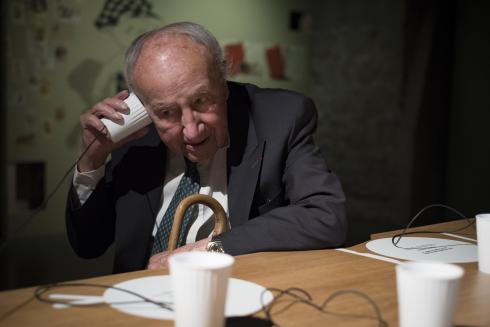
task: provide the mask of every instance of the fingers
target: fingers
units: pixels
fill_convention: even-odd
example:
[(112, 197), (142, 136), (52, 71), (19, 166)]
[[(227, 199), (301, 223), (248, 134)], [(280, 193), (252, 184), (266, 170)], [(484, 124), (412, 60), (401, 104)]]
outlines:
[(176, 253), (192, 251), (206, 251), (206, 246), (210, 239), (211, 238), (207, 238), (197, 242), (188, 244), (178, 248), (173, 251), (167, 251), (156, 254), (151, 257), (148, 263), (148, 269), (159, 269), (168, 268), (168, 260), (169, 256)]
[(112, 97), (107, 98), (96, 104), (89, 110), (81, 115), (80, 118), (81, 125), (84, 130), (95, 130), (100, 132), (103, 134), (107, 134), (107, 132), (102, 132), (104, 125), (100, 118), (106, 118), (118, 123), (122, 123), (124, 120), (122, 114), (129, 114), (129, 109), (127, 105), (123, 100), (127, 97), (129, 91), (124, 90)]
[(121, 120), (123, 117), (118, 112), (125, 114), (129, 113), (129, 109), (127, 105), (123, 100), (127, 98), (128, 94), (129, 94), (127, 90), (123, 90), (114, 96), (106, 98), (93, 106), (89, 111), (92, 114), (98, 117), (105, 117), (114, 120)]
[(156, 254), (151, 257), (148, 264), (148, 269), (163, 269), (168, 267), (168, 261), (167, 261), (169, 253), (167, 252), (162, 252), (157, 254)]
[(150, 270), (161, 269), (166, 268), (162, 266), (162, 268), (158, 263), (152, 262), (154, 263), (149, 263), (148, 267), (146, 268)]
[(129, 108), (125, 102), (123, 101), (125, 98), (123, 99), (117, 98), (117, 94), (115, 97), (107, 98), (102, 101), (103, 104), (109, 106), (109, 108), (114, 109), (119, 112), (126, 114), (130, 113), (129, 112)]
[[(129, 108), (123, 100), (128, 96), (128, 91), (122, 91), (112, 97), (107, 98), (96, 104), (87, 111), (80, 115), (80, 122), (82, 129), (82, 137), (84, 149), (88, 150), (80, 160), (78, 164), (79, 171), (90, 171), (103, 165), (108, 155), (114, 148), (115, 144), (109, 139), (106, 127), (101, 119), (105, 118), (113, 121), (116, 123), (122, 123), (124, 119), (122, 114), (129, 113)], [(90, 145), (90, 149), (86, 148)]]
[(96, 135), (100, 133), (106, 135), (107, 133), (105, 126), (101, 120), (97, 117), (89, 112), (85, 113), (80, 116), (80, 122), (83, 129), (87, 129), (92, 131), (92, 132), (96, 131), (99, 132), (94, 134)]
[(127, 90), (123, 90), (118, 93), (117, 93), (115, 97), (121, 100), (122, 100), (126, 99), (129, 95), (129, 91)]
[(117, 122), (123, 121), (123, 116), (121, 115), (129, 113), (129, 109), (125, 102), (114, 97), (112, 98), (107, 98), (93, 106), (89, 111), (89, 113), (99, 118), (105, 117), (114, 121)]

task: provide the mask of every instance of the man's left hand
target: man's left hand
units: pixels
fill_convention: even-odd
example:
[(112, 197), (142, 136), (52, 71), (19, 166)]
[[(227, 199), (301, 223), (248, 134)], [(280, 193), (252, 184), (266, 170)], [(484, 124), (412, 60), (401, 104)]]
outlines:
[(168, 257), (175, 253), (193, 251), (206, 251), (207, 245), (211, 238), (206, 238), (197, 242), (185, 245), (172, 251), (165, 251), (154, 255), (150, 258), (147, 269), (159, 269), (168, 268)]

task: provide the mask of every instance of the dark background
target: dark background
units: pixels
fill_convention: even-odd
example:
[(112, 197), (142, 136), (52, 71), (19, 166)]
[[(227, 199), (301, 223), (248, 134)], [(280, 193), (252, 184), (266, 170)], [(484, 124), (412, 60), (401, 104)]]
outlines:
[[(490, 83), (490, 23), (486, 16), (490, 8), (487, 1), (335, 1), (313, 2), (314, 21), (317, 25), (313, 38), (313, 95), (320, 110), (319, 143), (333, 169), (340, 175), (348, 198), (347, 205), (350, 223), (349, 244), (366, 240), (369, 233), (403, 227), (417, 211), (430, 204), (441, 203), (454, 207), (470, 218), (477, 213), (490, 211), (489, 167), (490, 163), (490, 144), (486, 126), (490, 117), (488, 91)], [(419, 224), (435, 223), (458, 217), (453, 212), (435, 208), (420, 217)]]

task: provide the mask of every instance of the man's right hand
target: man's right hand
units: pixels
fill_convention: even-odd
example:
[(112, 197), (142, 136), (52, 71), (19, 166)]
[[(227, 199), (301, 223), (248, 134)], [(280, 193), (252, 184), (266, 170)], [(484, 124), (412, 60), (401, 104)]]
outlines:
[(83, 150), (86, 150), (89, 145), (91, 146), (78, 163), (78, 170), (81, 172), (92, 171), (102, 166), (105, 162), (108, 156), (113, 150), (129, 141), (142, 137), (148, 132), (148, 128), (146, 127), (134, 133), (122, 140), (116, 143), (112, 142), (104, 125), (100, 118), (107, 118), (115, 122), (122, 122), (123, 118), (122, 114), (129, 114), (129, 108), (123, 100), (127, 98), (129, 94), (128, 90), (124, 90), (112, 97), (106, 99), (96, 104), (90, 109), (79, 116), (82, 132), (82, 136)]

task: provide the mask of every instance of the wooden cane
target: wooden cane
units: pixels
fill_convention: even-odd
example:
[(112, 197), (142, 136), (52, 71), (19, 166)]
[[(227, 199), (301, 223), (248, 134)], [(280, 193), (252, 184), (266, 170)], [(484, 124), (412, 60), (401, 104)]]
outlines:
[(223, 208), (217, 200), (210, 196), (202, 194), (196, 194), (187, 197), (180, 202), (176, 209), (172, 227), (168, 243), (168, 251), (176, 250), (182, 223), (185, 213), (189, 206), (197, 203), (205, 205), (211, 208), (215, 216), (215, 224), (213, 232), (213, 235), (218, 235), (225, 231), (228, 225), (228, 220)]

